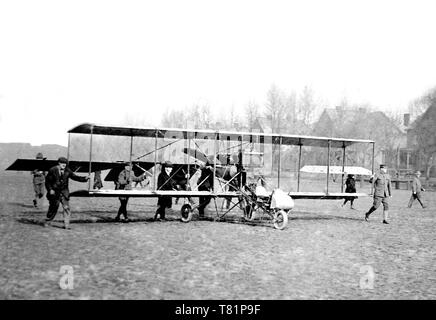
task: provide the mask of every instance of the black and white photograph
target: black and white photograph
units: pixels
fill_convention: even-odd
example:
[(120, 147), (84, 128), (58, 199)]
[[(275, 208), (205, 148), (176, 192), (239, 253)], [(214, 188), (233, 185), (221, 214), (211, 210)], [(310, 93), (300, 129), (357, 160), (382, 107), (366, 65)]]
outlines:
[(268, 314), (264, 301), (331, 300), (432, 300), (436, 299), (436, 45), (435, 0), (396, 1), (294, 0), (164, 0), (160, 1), (118, 0), (0, 0), (0, 300), (139, 300), (172, 302), (156, 311), (164, 318), (224, 318), (228, 316), (257, 317)]

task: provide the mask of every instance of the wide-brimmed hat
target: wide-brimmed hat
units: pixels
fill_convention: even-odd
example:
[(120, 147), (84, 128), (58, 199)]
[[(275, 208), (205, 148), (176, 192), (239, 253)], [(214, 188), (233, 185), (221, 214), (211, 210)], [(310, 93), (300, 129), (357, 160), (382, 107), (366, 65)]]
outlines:
[(380, 170), (382, 168), (386, 168), (386, 165), (384, 164), (380, 164)]

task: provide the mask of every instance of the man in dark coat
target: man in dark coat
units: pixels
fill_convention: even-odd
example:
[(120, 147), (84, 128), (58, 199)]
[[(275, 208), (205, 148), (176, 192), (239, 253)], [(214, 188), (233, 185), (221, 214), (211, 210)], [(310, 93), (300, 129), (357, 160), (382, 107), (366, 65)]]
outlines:
[[(171, 176), (173, 165), (170, 161), (166, 161), (162, 166), (161, 171), (158, 177), (157, 190), (164, 191), (171, 191), (180, 189), (180, 186), (176, 184), (176, 182)], [(172, 196), (158, 196), (158, 208), (155, 215), (155, 220), (165, 220), (165, 208), (172, 208)]]
[(63, 207), (64, 225), (64, 229), (70, 229), (69, 225), (71, 212), (69, 205), (69, 192), (68, 183), (70, 178), (73, 180), (81, 182), (87, 182), (90, 178), (76, 175), (67, 165), (68, 161), (65, 157), (60, 157), (57, 165), (49, 169), (45, 180), (45, 184), (47, 191), (47, 197), (49, 201), (49, 206), (47, 214), (47, 221), (53, 220), (58, 210), (60, 203)]
[(422, 186), (420, 179), (421, 173), (420, 171), (417, 171), (413, 179), (412, 186), (412, 194), (407, 207), (411, 208), (413, 203), (416, 198), (420, 204), (421, 204), (422, 208), (426, 208), (422, 200), (422, 196), (421, 191), (425, 191), (425, 190)]
[(373, 183), (374, 191), (374, 198), (373, 205), (370, 209), (365, 215), (365, 220), (368, 221), (370, 214), (376, 210), (382, 203), (383, 205), (383, 223), (388, 225), (388, 214), (389, 206), (388, 199), (392, 196), (391, 191), (391, 178), (387, 173), (387, 169), (385, 165), (380, 165), (380, 173), (375, 174), (374, 176), (370, 178), (370, 182)]
[[(354, 175), (350, 174), (347, 176), (346, 183), (345, 181), (346, 188), (345, 193), (356, 193), (356, 191), (355, 180)], [(351, 209), (355, 209), (353, 203), (354, 205), (354, 199), (356, 198), (350, 197), (346, 197), (342, 205), (343, 207), (349, 200), (351, 204)]]
[[(211, 191), (213, 188), (214, 179), (213, 170), (213, 164), (212, 166), (209, 160), (200, 170), (201, 170), (201, 174), (199, 179), (198, 180), (198, 190), (201, 191)], [(199, 198), (199, 204), (198, 209), (199, 213), (199, 217), (204, 217), (204, 211), (206, 207), (210, 202), (212, 197), (208, 196), (202, 196), (200, 197)]]

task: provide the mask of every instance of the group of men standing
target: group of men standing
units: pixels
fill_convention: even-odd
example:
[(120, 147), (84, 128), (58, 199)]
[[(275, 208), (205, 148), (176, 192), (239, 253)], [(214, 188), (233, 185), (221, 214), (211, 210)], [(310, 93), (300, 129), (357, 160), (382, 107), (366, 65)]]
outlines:
[[(164, 191), (176, 191), (183, 190), (190, 191), (190, 186), (189, 181), (190, 177), (189, 172), (181, 176), (173, 173), (173, 164), (169, 161), (165, 161), (161, 167), (161, 171), (158, 176), (157, 183), (157, 190)], [(145, 172), (139, 176), (135, 176), (129, 163), (126, 163), (124, 170), (121, 171), (115, 184), (117, 190), (132, 190), (132, 182), (141, 182), (147, 179)], [(212, 165), (207, 163), (199, 169), (201, 172), (199, 179), (198, 188), (199, 191), (210, 191), (213, 186), (213, 172)], [(165, 212), (167, 208), (172, 208), (172, 196), (168, 195), (160, 195), (158, 198), (158, 207), (155, 214), (154, 219), (159, 221), (166, 220)], [(115, 220), (118, 221), (128, 222), (127, 206), (128, 200), (128, 196), (119, 197), (120, 207)], [(204, 196), (206, 197), (200, 197), (198, 209), (200, 217), (203, 217), (205, 208), (211, 200), (210, 197)]]
[[(63, 208), (64, 222), (64, 229), (70, 229), (70, 220), (71, 212), (69, 204), (69, 192), (68, 181), (71, 179), (80, 182), (87, 182), (90, 176), (78, 176), (67, 166), (68, 162), (65, 157), (59, 157), (57, 165), (53, 167), (46, 173), (40, 170), (33, 170), (33, 184), (35, 193), (35, 197), (33, 201), (34, 206), (37, 207), (37, 200), (43, 197), (44, 189), (44, 184), (47, 191), (47, 198), (49, 201), (49, 206), (47, 214), (46, 224), (53, 220), (61, 204)], [(373, 203), (371, 207), (365, 214), (365, 220), (368, 221), (371, 214), (383, 204), (383, 223), (388, 225), (389, 209), (389, 199), (392, 195), (391, 179), (388, 173), (385, 165), (380, 165), (380, 172), (371, 177), (370, 181), (373, 185), (374, 190), (373, 195)], [(173, 165), (170, 161), (166, 161), (161, 167), (161, 171), (158, 177), (157, 186), (157, 190), (190, 190), (189, 185), (189, 173), (185, 175), (184, 179), (175, 180), (172, 174)], [(117, 190), (131, 190), (133, 181), (138, 183), (147, 179), (145, 171), (142, 175), (137, 177), (132, 170), (130, 163), (126, 163), (125, 167), (119, 174), (115, 184)], [(198, 191), (210, 191), (213, 187), (213, 166), (209, 163), (206, 164), (200, 168), (201, 174), (198, 180)], [(412, 194), (407, 207), (411, 208), (414, 200), (418, 200), (422, 207), (426, 207), (423, 202), (421, 192), (426, 190), (422, 187), (420, 179), (420, 172), (417, 170), (412, 182)], [(155, 220), (165, 220), (165, 210), (172, 207), (172, 196), (159, 196), (158, 201), (158, 208), (155, 215)], [(128, 222), (127, 208), (128, 196), (119, 197), (120, 207), (115, 220), (119, 222), (122, 215), (124, 221)], [(200, 217), (203, 217), (205, 208), (212, 199), (206, 196), (200, 197), (198, 209)], [(351, 186), (349, 191), (347, 188), (347, 192), (356, 192), (355, 187), (351, 182), (346, 184)], [(36, 158), (43, 159), (42, 154), (39, 153)], [(349, 181), (354, 178), (349, 176)], [(344, 206), (347, 201), (345, 198)]]

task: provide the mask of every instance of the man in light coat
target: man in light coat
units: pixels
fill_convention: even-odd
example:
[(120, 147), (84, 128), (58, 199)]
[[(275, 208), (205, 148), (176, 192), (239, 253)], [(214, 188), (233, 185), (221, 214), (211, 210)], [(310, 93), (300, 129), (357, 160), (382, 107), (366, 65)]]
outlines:
[(383, 223), (388, 225), (388, 216), (389, 206), (388, 199), (392, 196), (391, 191), (391, 179), (387, 171), (386, 165), (382, 164), (380, 167), (380, 172), (371, 177), (370, 181), (373, 185), (374, 190), (373, 199), (373, 205), (365, 215), (365, 221), (369, 221), (369, 217), (371, 213), (375, 211), (383, 203)]
[[(130, 162), (125, 162), (125, 168), (119, 174), (116, 182), (115, 189), (118, 190), (132, 190), (132, 182), (140, 182), (146, 179), (145, 173), (136, 178), (135, 174), (131, 167)], [(127, 211), (127, 206), (129, 198), (128, 196), (119, 196), (120, 205), (115, 221), (120, 221), (121, 214), (124, 217), (123, 222), (129, 222)]]

